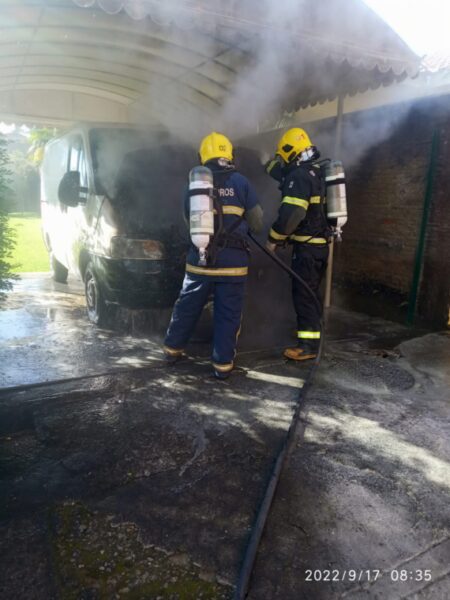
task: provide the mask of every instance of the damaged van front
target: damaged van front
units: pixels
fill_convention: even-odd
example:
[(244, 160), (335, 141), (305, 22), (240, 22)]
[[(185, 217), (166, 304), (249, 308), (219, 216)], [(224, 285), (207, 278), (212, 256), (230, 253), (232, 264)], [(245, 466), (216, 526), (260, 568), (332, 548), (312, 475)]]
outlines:
[(42, 167), (42, 218), (44, 239), (50, 254), (53, 276), (57, 282), (66, 282), (69, 274), (84, 280), (88, 315), (91, 321), (101, 326), (110, 321), (115, 305), (130, 308), (165, 308), (173, 304), (182, 279), (186, 241), (185, 227), (182, 220), (181, 199), (187, 171), (195, 161), (195, 153), (189, 148), (168, 142), (164, 134), (117, 126), (81, 126), (48, 143)]

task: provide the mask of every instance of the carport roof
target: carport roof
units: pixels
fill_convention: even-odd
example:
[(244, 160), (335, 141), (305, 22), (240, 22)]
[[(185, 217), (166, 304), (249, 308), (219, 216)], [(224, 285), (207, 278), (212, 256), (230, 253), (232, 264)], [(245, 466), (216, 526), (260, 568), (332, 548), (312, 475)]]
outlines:
[[(243, 79), (248, 78), (257, 96), (265, 95), (273, 68), (274, 82), (278, 81), (277, 107), (283, 110), (291, 110), (332, 99), (341, 94), (351, 94), (391, 83), (418, 73), (419, 60), (399, 37), (370, 9), (361, 0), (283, 0), (300, 11), (294, 19), (282, 20), (283, 12), (274, 8), (273, 0), (231, 0), (226, 3), (215, 0), (165, 0), (158, 8), (164, 7), (166, 24), (157, 24), (160, 14), (135, 22), (124, 11), (115, 15), (107, 14), (96, 5), (82, 9), (71, 0), (0, 0), (0, 118), (5, 106), (13, 104), (17, 96), (39, 91), (42, 103), (51, 93), (64, 92), (83, 94), (137, 109), (158, 123), (187, 109), (216, 117), (233, 96)], [(29, 117), (33, 116), (33, 106), (27, 106)], [(269, 78), (261, 82), (262, 69)], [(146, 0), (157, 9), (157, 3)], [(283, 73), (283, 86), (279, 85)]]

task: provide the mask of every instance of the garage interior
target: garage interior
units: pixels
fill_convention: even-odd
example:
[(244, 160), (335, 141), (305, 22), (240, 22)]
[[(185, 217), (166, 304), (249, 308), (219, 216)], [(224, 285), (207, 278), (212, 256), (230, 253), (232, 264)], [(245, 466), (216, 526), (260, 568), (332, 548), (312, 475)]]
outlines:
[[(278, 189), (262, 172), (261, 164), (287, 126), (303, 126), (298, 116), (312, 107), (331, 104), (336, 114), (304, 125), (324, 156), (342, 159), (346, 170), (349, 219), (341, 243), (335, 243), (324, 355), (302, 408), (295, 444), (285, 464), (250, 581), (248, 599), (397, 598), (443, 599), (448, 597), (450, 546), (448, 519), (450, 468), (448, 387), (449, 383), (450, 228), (448, 215), (450, 111), (447, 94), (346, 113), (346, 99), (421, 76), (421, 61), (385, 23), (359, 0), (286, 1), (286, 12), (274, 2), (67, 0), (0, 0), (0, 122), (67, 128), (79, 122), (137, 125), (167, 131), (194, 148), (211, 129), (225, 132), (235, 141), (237, 166), (254, 183), (264, 208), (266, 233), (277, 211)], [(310, 367), (283, 362), (280, 351), (291, 339), (294, 322), (289, 279), (254, 248), (236, 372), (226, 384), (211, 380), (208, 369), (211, 312), (206, 310), (186, 362), (169, 369), (162, 360), (161, 341), (171, 310), (124, 312), (114, 329), (97, 329), (86, 319), (83, 284), (70, 280), (66, 286), (36, 274), (21, 278), (0, 308), (0, 552), (0, 597), (12, 598), (233, 598), (252, 525)], [(289, 263), (289, 249), (279, 255)]]

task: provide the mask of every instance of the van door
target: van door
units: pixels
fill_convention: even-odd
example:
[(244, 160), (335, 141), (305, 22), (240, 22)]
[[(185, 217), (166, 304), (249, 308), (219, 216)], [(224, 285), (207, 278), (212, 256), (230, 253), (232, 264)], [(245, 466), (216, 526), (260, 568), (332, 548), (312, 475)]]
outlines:
[(80, 194), (80, 203), (74, 207), (66, 206), (66, 213), (65, 234), (67, 235), (66, 242), (66, 258), (69, 269), (72, 273), (79, 276), (80, 252), (85, 247), (85, 243), (87, 232), (87, 219), (86, 215), (87, 209), (86, 204), (89, 197), (89, 182), (85, 148), (81, 134), (72, 134), (69, 139), (68, 172), (80, 172), (80, 187), (82, 191)]
[(49, 143), (46, 147), (43, 162), (41, 166), (41, 206), (42, 224), (45, 242), (51, 254), (58, 262), (67, 268), (66, 255), (66, 246), (64, 232), (66, 218), (65, 211), (66, 207), (61, 204), (58, 197), (58, 188), (62, 178), (67, 170), (68, 160), (68, 140), (65, 138), (61, 138)]

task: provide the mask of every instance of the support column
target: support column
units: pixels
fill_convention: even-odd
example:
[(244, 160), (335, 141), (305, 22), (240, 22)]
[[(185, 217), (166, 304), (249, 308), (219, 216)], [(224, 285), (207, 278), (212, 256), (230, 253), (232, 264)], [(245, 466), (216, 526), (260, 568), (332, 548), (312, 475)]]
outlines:
[[(344, 94), (339, 94), (337, 101), (336, 134), (334, 149), (334, 158), (339, 159), (341, 150), (343, 113), (344, 103)], [(329, 247), (329, 253), (328, 264), (326, 274), (326, 281), (324, 303), (324, 308), (329, 308), (331, 304), (332, 272), (333, 274), (334, 243), (334, 240), (333, 238)]]

